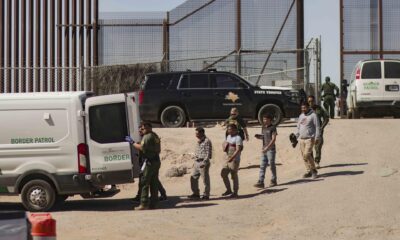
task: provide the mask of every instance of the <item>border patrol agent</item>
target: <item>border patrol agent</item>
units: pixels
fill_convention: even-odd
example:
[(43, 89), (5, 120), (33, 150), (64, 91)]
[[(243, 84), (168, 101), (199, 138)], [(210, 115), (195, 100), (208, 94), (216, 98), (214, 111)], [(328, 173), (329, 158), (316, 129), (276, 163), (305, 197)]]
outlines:
[[(158, 179), (159, 171), (161, 164), (159, 155), (161, 151), (160, 139), (158, 135), (152, 131), (152, 125), (149, 123), (141, 123), (141, 131), (143, 131), (143, 137), (141, 143), (136, 143), (132, 142), (134, 148), (139, 150), (144, 162), (144, 168), (142, 178), (142, 189), (140, 205), (136, 210), (146, 210), (150, 208), (155, 208), (158, 201)], [(149, 201), (149, 191), (151, 196)]]
[[(323, 103), (325, 110), (329, 113), (331, 118), (333, 119), (334, 117), (335, 98), (339, 97), (339, 89), (334, 83), (330, 82), (330, 78), (328, 75), (325, 79), (325, 83), (322, 85), (321, 90), (321, 95), (323, 98)], [(334, 94), (334, 92), (336, 89), (336, 94)]]

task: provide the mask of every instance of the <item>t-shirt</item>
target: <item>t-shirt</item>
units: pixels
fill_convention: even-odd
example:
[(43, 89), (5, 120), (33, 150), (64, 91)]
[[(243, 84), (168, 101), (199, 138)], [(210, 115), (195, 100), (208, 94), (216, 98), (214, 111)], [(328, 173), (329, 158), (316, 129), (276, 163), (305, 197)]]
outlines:
[(159, 139), (158, 135), (153, 132), (147, 134), (145, 134), (142, 139), (141, 143), (142, 147), (142, 155), (144, 158), (153, 159), (156, 157), (157, 157), (161, 150), (160, 141), (160, 137)]
[[(238, 135), (234, 136), (228, 135), (226, 140), (229, 145), (228, 146), (227, 154), (229, 157), (233, 155), (237, 148), (238, 148), (241, 146), (243, 146), (243, 142), (242, 138)], [(235, 161), (240, 162), (240, 158), (241, 152), (239, 152), (236, 157), (235, 160)]]
[[(275, 126), (271, 125), (267, 126), (263, 126), (262, 129), (263, 141), (263, 145), (264, 149), (272, 140), (272, 137), (274, 133), (277, 134), (277, 130)], [(271, 146), (270, 150), (276, 150), (275, 143)]]

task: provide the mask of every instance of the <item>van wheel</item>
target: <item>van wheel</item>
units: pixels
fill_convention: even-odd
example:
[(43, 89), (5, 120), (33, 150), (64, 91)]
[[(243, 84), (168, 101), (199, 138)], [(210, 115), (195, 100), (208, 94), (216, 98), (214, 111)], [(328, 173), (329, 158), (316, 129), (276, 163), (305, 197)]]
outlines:
[(273, 116), (272, 123), (274, 125), (278, 125), (282, 120), (283, 115), (281, 110), (278, 105), (272, 104), (267, 104), (263, 106), (262, 106), (259, 111), (258, 114), (258, 120), (261, 125), (262, 123), (262, 119), (265, 114), (270, 114)]
[(186, 121), (186, 117), (185, 113), (181, 107), (177, 106), (168, 106), (162, 111), (161, 116), (161, 122), (164, 127), (172, 128), (183, 127)]
[(360, 119), (360, 110), (358, 108), (354, 108), (352, 112), (352, 118), (355, 119)]
[(47, 211), (52, 208), (55, 202), (56, 198), (56, 194), (54, 188), (47, 182), (43, 180), (32, 180), (25, 184), (22, 189), (21, 194), (21, 198), (23, 206), (29, 211), (34, 212), (42, 212)]

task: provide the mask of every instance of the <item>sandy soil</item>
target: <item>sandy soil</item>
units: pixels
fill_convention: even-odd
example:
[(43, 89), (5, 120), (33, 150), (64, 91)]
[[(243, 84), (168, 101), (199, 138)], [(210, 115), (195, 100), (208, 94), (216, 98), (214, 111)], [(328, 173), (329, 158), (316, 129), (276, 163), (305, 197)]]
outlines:
[[(325, 143), (319, 179), (313, 180), (305, 180), (300, 177), (306, 171), (300, 155), (300, 148), (293, 149), (289, 143), (288, 137), (290, 133), (295, 131), (295, 124), (289, 122), (278, 127), (277, 154), (279, 186), (260, 190), (253, 187), (258, 177), (261, 142), (253, 137), (250, 141), (245, 143), (239, 175), (240, 181), (239, 199), (229, 200), (219, 196), (225, 190), (219, 174), (223, 155), (220, 150), (224, 133), (220, 127), (207, 128), (206, 133), (214, 144), (214, 157), (211, 168), (211, 201), (188, 201), (186, 196), (190, 194), (189, 174), (179, 178), (166, 178), (165, 173), (170, 167), (184, 165), (191, 166), (190, 156), (193, 152), (195, 137), (193, 128), (171, 129), (154, 129), (161, 135), (163, 145), (161, 177), (169, 196), (169, 200), (160, 204), (159, 209), (148, 211), (133, 211), (135, 204), (129, 200), (137, 191), (137, 184), (122, 185), (122, 192), (111, 199), (83, 200), (79, 197), (68, 199), (65, 205), (55, 210), (52, 214), (57, 221), (57, 239), (213, 239), (280, 239), (284, 240), (297, 239), (363, 239), (400, 239), (400, 176), (399, 171), (400, 120), (389, 119), (341, 120), (337, 119), (330, 122), (325, 132)], [(0, 209), (21, 209), (18, 197), (0, 197)], [(248, 128), (251, 136), (260, 132), (260, 128), (256, 126)], [(271, 176), (267, 169), (267, 179)]]

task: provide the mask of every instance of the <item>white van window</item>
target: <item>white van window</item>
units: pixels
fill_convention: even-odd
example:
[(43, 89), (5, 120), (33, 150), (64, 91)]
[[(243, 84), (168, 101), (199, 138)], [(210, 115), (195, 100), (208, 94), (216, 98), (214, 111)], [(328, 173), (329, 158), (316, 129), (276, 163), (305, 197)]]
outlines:
[(361, 78), (364, 79), (378, 79), (382, 78), (381, 69), (381, 63), (379, 62), (367, 62), (369, 63), (364, 63), (362, 71), (362, 75)]
[(125, 138), (128, 134), (126, 119), (126, 114), (125, 103), (118, 103), (114, 104), (109, 104), (90, 107), (89, 112), (90, 138), (95, 141), (102, 144), (109, 143), (124, 142)]
[(400, 62), (386, 62), (384, 63), (385, 71), (385, 78), (395, 78), (400, 79)]

